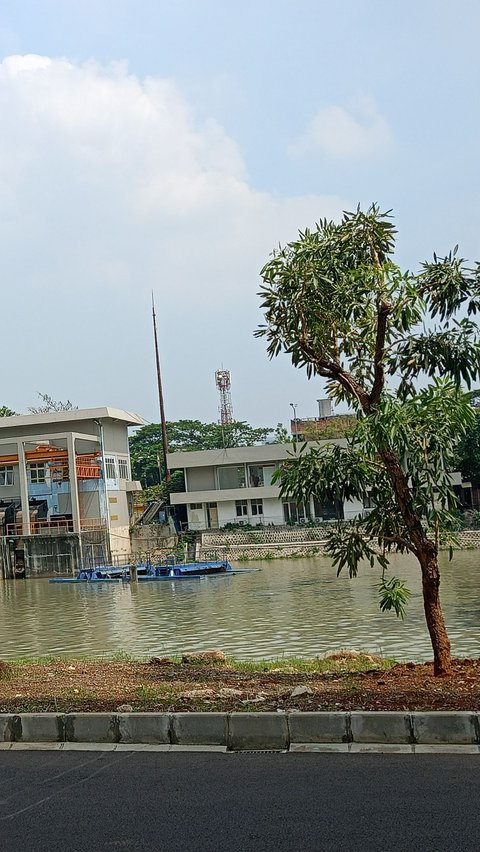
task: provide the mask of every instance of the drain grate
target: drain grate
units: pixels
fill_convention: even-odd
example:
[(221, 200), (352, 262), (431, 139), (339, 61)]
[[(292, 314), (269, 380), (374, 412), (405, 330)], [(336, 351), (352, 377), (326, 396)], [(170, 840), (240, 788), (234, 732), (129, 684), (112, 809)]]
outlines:
[(284, 754), (288, 753), (288, 749), (240, 749), (236, 750), (232, 749), (227, 752), (233, 754)]

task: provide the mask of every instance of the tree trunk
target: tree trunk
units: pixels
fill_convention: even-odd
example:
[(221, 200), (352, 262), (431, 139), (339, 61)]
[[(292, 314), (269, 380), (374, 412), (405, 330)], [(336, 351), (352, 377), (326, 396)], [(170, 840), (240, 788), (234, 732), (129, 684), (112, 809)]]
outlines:
[(432, 542), (427, 542), (431, 547), (424, 547), (418, 556), (421, 567), (424, 609), (427, 625), (434, 653), (434, 676), (445, 676), (451, 672), (451, 662), (450, 643), (446, 628), (440, 601), (439, 589), (440, 585), (440, 574), (438, 564), (438, 556), (435, 547)]
[(440, 601), (439, 589), (440, 585), (440, 574), (438, 564), (438, 550), (436, 544), (425, 535), (420, 519), (412, 507), (412, 498), (407, 478), (395, 454), (390, 450), (382, 449), (379, 453), (390, 476), (395, 493), (397, 504), (404, 519), (415, 547), (416, 554), (421, 567), (424, 608), (425, 616), (434, 654), (434, 675), (441, 676), (448, 674), (451, 669), (450, 641), (447, 632)]

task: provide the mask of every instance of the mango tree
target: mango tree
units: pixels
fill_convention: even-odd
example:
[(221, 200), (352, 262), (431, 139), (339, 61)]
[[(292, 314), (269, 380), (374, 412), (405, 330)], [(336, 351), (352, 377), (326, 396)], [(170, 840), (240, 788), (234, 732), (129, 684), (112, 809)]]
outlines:
[(403, 616), (408, 591), (400, 579), (386, 576), (390, 552), (411, 553), (417, 558), (421, 573), (425, 616), (434, 653), (434, 670), (437, 675), (447, 674), (451, 666), (450, 645), (440, 602), (439, 546), (442, 535), (448, 539), (456, 503), (451, 478), (457, 443), (475, 418), (466, 389), (480, 372), (480, 350), (476, 325), (471, 318), (480, 308), (480, 267), (469, 268), (456, 251), (423, 264), (417, 274), (401, 270), (393, 259), (396, 231), (390, 214), (373, 205), (368, 210), (345, 213), (340, 223), (323, 220), (313, 229), (299, 233), (298, 239), (275, 252), (262, 271), (261, 304), (266, 322), (255, 333), (266, 338), (270, 358), (287, 352), (294, 366), (306, 370), (308, 376), (325, 378), (327, 392), (336, 403), (347, 402), (357, 416), (357, 425), (346, 439), (346, 446), (293, 445), (292, 455), (278, 475), (282, 493), (300, 501), (315, 496), (332, 500), (360, 500), (372, 507), (349, 523), (331, 529), (327, 548), (339, 573), (344, 567), (354, 576), (362, 559), (381, 567), (380, 605)]

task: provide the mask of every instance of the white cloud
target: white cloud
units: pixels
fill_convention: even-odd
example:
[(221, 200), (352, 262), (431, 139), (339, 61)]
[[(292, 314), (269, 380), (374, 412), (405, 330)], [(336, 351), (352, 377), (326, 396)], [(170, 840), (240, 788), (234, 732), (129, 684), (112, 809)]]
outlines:
[[(67, 60), (35, 56), (10, 56), (0, 64), (0, 210), (0, 267), (4, 296), (4, 314), (13, 320), (3, 332), (3, 352), (17, 352), (19, 360), (4, 382), (4, 402), (20, 409), (35, 403), (35, 392), (40, 389), (58, 398), (69, 397), (80, 405), (107, 402), (146, 412), (156, 410), (154, 380), (146, 387), (138, 378), (150, 358), (149, 291), (154, 289), (162, 306), (159, 319), (169, 366), (174, 368), (178, 398), (185, 400), (186, 387), (201, 394), (201, 386), (188, 375), (192, 369), (213, 371), (222, 361), (229, 367), (228, 346), (237, 347), (247, 375), (255, 375), (254, 359), (264, 357), (252, 342), (252, 327), (261, 320), (256, 297), (260, 269), (272, 248), (323, 216), (336, 217), (351, 201), (329, 196), (275, 198), (253, 188), (237, 144), (214, 119), (197, 121), (194, 110), (172, 80), (135, 77), (123, 63), (105, 67), (94, 62), (78, 65)], [(18, 328), (33, 347), (36, 374), (21, 364), (23, 347), (18, 340)], [(195, 413), (195, 398), (191, 399), (190, 412)]]
[(305, 134), (291, 145), (291, 152), (300, 154), (312, 151), (320, 151), (330, 157), (340, 159), (369, 157), (381, 153), (389, 147), (393, 138), (392, 132), (387, 122), (378, 112), (374, 103), (369, 99), (362, 99), (355, 110), (348, 110), (341, 106), (333, 105), (320, 110), (312, 121)]

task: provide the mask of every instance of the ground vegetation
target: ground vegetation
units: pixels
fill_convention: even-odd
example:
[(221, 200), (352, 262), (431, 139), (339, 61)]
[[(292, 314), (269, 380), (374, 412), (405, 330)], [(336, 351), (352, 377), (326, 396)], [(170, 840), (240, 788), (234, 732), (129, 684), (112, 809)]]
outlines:
[(38, 712), (103, 712), (253, 711), (430, 710), (471, 710), (480, 704), (480, 659), (453, 660), (448, 677), (435, 679), (432, 664), (396, 663), (371, 654), (352, 651), (339, 651), (313, 660), (283, 658), (275, 661), (240, 662), (226, 657), (221, 652), (189, 653), (179, 657), (155, 657), (141, 662), (121, 653), (112, 659), (95, 660), (59, 658), (37, 661), (22, 660), (0, 664), (0, 713)]

